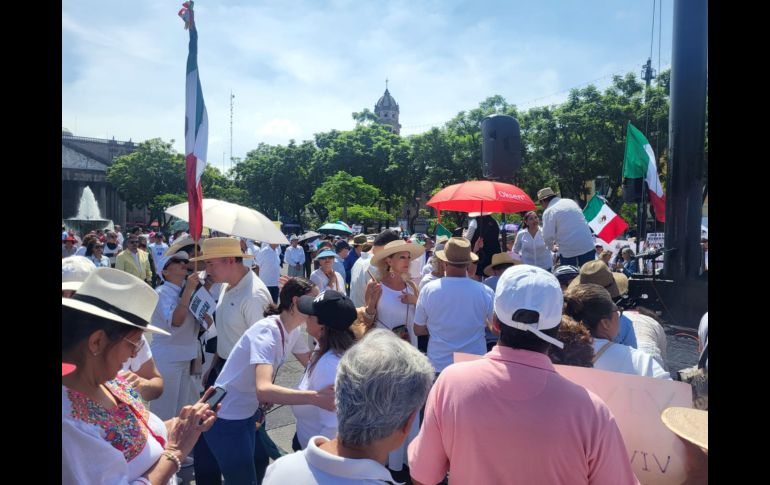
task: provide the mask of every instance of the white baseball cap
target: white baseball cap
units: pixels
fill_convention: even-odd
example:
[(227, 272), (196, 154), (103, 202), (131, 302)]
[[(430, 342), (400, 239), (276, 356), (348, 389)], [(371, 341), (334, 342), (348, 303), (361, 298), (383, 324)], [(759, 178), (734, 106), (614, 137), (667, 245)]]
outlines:
[[(499, 279), (495, 293), (494, 310), (498, 320), (505, 325), (521, 330), (532, 332), (540, 338), (560, 348), (564, 346), (562, 342), (545, 334), (540, 330), (547, 330), (557, 327), (561, 321), (563, 302), (563, 294), (559, 283), (556, 277), (543, 269), (531, 265), (521, 264), (508, 268)], [(533, 312), (525, 319), (522, 310)], [(523, 322), (515, 321), (514, 317), (524, 320), (536, 320)]]

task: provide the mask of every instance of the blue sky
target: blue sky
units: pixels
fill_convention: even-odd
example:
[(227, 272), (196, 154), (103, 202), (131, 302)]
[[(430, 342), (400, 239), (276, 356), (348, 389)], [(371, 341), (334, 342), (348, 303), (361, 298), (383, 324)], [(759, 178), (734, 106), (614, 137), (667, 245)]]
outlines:
[[(544, 0), (530, 1), (444, 1), (201, 0), (195, 3), (201, 82), (209, 116), (209, 162), (218, 168), (229, 167), (230, 141), (230, 90), (234, 93), (233, 157), (242, 157), (261, 142), (276, 144), (312, 138), (313, 133), (354, 127), (351, 112), (374, 107), (388, 77), (390, 91), (399, 104), (402, 135), (416, 134), (441, 125), (462, 110), (472, 109), (487, 96), (499, 94), (522, 109), (564, 101), (570, 88), (594, 84), (603, 89), (610, 83), (612, 74), (639, 73), (650, 52), (653, 1)], [(184, 89), (188, 36), (177, 13), (182, 2), (166, 0), (134, 0), (129, 3), (99, 0), (64, 0), (62, 4), (62, 125), (81, 136), (140, 141), (154, 137), (175, 140), (175, 148), (182, 153), (184, 134)], [(662, 47), (658, 58), (657, 5), (652, 67), (669, 68), (671, 61), (672, 0), (662, 0)]]

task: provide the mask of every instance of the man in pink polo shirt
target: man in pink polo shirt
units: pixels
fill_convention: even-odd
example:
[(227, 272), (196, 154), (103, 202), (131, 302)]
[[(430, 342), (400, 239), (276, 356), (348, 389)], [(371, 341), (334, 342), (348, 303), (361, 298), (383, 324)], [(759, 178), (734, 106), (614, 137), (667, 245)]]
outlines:
[(546, 353), (550, 345), (564, 346), (555, 338), (560, 323), (563, 298), (558, 280), (545, 270), (529, 265), (517, 265), (508, 269), (499, 279), (495, 295), (493, 324), (500, 333), (499, 343), (480, 360), (449, 365), (438, 378), (428, 397), (422, 429), (407, 451), (411, 476), (414, 484), (433, 484), (439, 482), (449, 473), (449, 484), (479, 483), (598, 484), (637, 484), (624, 443), (614, 417), (601, 399), (586, 389), (557, 374)]

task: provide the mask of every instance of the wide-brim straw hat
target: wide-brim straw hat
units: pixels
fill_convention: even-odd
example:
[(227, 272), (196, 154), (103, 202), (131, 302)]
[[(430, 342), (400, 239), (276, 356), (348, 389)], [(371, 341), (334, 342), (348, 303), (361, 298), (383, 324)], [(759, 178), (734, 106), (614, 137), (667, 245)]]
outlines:
[(372, 257), (370, 264), (375, 266), (388, 257), (399, 252), (409, 252), (412, 259), (424, 254), (425, 250), (423, 246), (413, 243), (409, 243), (402, 240), (396, 240), (387, 244)]
[(142, 280), (126, 272), (110, 268), (97, 268), (83, 283), (72, 298), (62, 298), (62, 305), (102, 318), (128, 325), (133, 326), (142, 330), (169, 336), (170, 333), (149, 323), (159, 299), (158, 294)]
[[(194, 250), (195, 242), (189, 234), (185, 234), (185, 235), (178, 237), (171, 246), (164, 251), (163, 256), (166, 257), (176, 253), (184, 249), (189, 246), (192, 246), (192, 249), (187, 251), (189, 255), (190, 254), (194, 254)], [(201, 245), (198, 245), (199, 250)]]
[(250, 254), (246, 254), (242, 252), (239, 239), (227, 237), (215, 237), (204, 240), (202, 251), (202, 255), (195, 258), (191, 258), (190, 261), (203, 261), (211, 259), (234, 257), (241, 257), (245, 259), (252, 259), (254, 256)]
[(62, 290), (66, 290), (77, 291), (88, 276), (97, 269), (94, 263), (89, 258), (82, 256), (71, 256), (62, 259)]
[(587, 263), (582, 266), (579, 274), (570, 284), (568, 288), (571, 289), (580, 284), (592, 283), (604, 287), (610, 294), (611, 298), (615, 299), (623, 295), (628, 292), (628, 278), (622, 273), (610, 271), (609, 267), (601, 260), (595, 260)]
[(452, 237), (445, 244), (444, 249), (435, 251), (435, 256), (446, 263), (455, 264), (466, 264), (473, 263), (478, 261), (478, 256), (471, 251), (470, 241), (462, 237)]
[(681, 407), (669, 407), (662, 412), (661, 417), (664, 424), (674, 433), (678, 436), (702, 448), (708, 450), (708, 412), (703, 410)]
[(497, 253), (492, 256), (491, 263), (484, 270), (484, 274), (487, 276), (492, 276), (494, 267), (500, 265), (506, 264), (510, 264), (514, 265), (523, 264), (521, 260), (519, 255), (515, 255), (519, 258), (515, 260), (509, 253), (505, 252), (501, 253)]

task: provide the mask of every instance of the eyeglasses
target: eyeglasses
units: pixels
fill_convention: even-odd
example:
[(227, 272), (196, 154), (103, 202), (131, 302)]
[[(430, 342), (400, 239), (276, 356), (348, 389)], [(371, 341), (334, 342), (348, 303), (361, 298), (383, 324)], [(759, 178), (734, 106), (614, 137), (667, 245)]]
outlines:
[(123, 340), (130, 343), (134, 346), (135, 352), (136, 353), (138, 353), (143, 347), (145, 343), (144, 339), (140, 337), (140, 339), (138, 342), (134, 342), (124, 337), (123, 336)]

